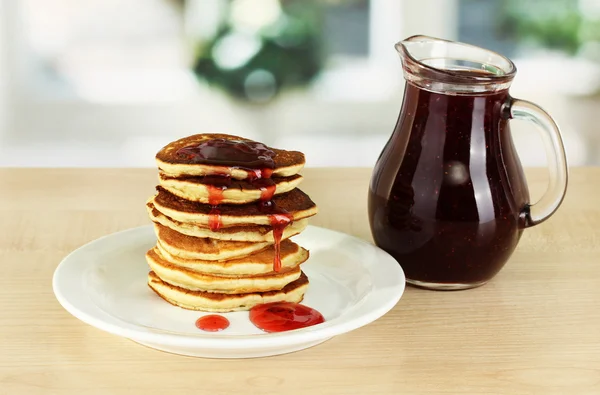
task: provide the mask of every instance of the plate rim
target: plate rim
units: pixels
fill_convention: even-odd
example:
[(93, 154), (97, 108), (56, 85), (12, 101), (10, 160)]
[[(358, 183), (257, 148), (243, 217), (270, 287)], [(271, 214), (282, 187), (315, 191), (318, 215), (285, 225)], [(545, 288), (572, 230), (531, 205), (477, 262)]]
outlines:
[[(354, 305), (354, 309), (349, 311), (355, 315), (348, 318), (346, 313), (322, 324), (293, 331), (260, 334), (216, 336), (209, 334), (188, 334), (165, 331), (128, 322), (103, 310), (86, 295), (93, 312), (86, 312), (74, 304), (64, 295), (59, 284), (62, 272), (68, 269), (69, 261), (78, 254), (87, 249), (123, 234), (151, 231), (152, 224), (125, 229), (101, 236), (84, 244), (67, 254), (56, 267), (52, 279), (52, 289), (57, 300), (66, 311), (81, 321), (91, 326), (109, 333), (134, 340), (171, 346), (212, 349), (234, 349), (271, 348), (323, 340), (358, 329), (371, 323), (383, 316), (395, 306), (403, 295), (406, 287), (405, 276), (401, 267), (391, 255), (375, 245), (364, 240), (346, 233), (322, 227), (311, 225), (307, 227), (340, 235), (360, 244), (369, 246), (377, 251), (379, 255), (387, 256), (397, 268), (397, 284), (389, 291), (391, 298), (384, 303), (377, 303), (368, 311), (356, 314), (357, 307), (366, 304), (373, 304), (374, 290), (368, 291), (364, 298)], [(107, 316), (104, 320), (101, 315)], [(383, 291), (378, 289), (378, 294)]]

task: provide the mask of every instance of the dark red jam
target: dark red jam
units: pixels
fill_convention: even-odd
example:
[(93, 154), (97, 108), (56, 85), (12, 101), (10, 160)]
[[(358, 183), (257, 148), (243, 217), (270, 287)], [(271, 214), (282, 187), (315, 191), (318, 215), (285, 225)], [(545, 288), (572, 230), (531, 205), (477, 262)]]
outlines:
[(271, 201), (275, 193), (276, 189), (276, 185), (274, 181), (270, 178), (260, 178), (253, 181), (252, 182), (253, 185), (260, 189), (261, 193), (260, 202), (266, 202)]
[(213, 205), (210, 212), (209, 213), (209, 228), (214, 232), (218, 231), (222, 226), (221, 213), (221, 212), (218, 205)]
[(223, 192), (231, 185), (231, 177), (227, 174), (214, 174), (216, 175), (205, 176), (204, 181), (207, 185), (209, 196), (209, 203), (212, 207), (209, 216), (209, 226), (212, 231), (217, 231), (222, 227), (221, 216), (219, 206), (222, 202), (223, 198)]
[(247, 171), (248, 173), (248, 181), (252, 181), (260, 179), (270, 179), (273, 173), (273, 169), (268, 168), (258, 169), (242, 168), (242, 169)]
[(274, 302), (265, 304), (257, 305), (250, 310), (250, 319), (253, 324), (260, 329), (266, 332), (281, 332), (308, 327), (325, 322), (324, 318), (321, 313), (314, 309), (301, 304), (286, 302)]
[(252, 169), (272, 169), (275, 167), (273, 158), (276, 153), (263, 144), (258, 142), (223, 139), (212, 139), (195, 145), (184, 147), (177, 151), (177, 155), (185, 159), (190, 163), (205, 164), (210, 165), (232, 167), (238, 167)]
[(369, 215), (375, 243), (398, 260), (408, 279), (422, 282), (475, 284), (487, 281), (500, 270), (515, 248), (521, 236), (520, 213), (529, 201), (528, 192), (518, 158), (511, 139), (507, 116), (502, 109), (509, 98), (507, 90), (495, 93), (475, 95), (451, 95), (426, 91), (407, 83), (403, 105), (394, 133), (384, 149), (374, 170), (369, 191)]
[[(282, 237), (286, 227), (292, 222), (293, 218), (290, 214), (281, 209), (277, 209), (281, 212), (273, 214), (269, 214), (269, 219), (272, 227), (274, 242), (274, 248), (275, 252), (273, 268), (274, 272), (279, 272), (282, 266), (280, 248)], [(275, 207), (275, 203), (270, 206)]]
[(213, 314), (211, 315), (207, 315), (199, 318), (195, 323), (196, 327), (204, 331), (212, 332), (216, 332), (224, 330), (229, 327), (230, 323), (228, 319), (220, 315)]

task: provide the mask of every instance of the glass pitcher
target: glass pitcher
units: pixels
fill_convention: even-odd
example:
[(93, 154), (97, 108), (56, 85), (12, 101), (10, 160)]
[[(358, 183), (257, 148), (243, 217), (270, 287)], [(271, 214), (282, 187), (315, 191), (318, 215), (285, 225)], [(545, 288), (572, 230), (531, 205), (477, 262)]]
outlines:
[[(395, 45), (401, 57), (406, 83), (402, 107), (393, 133), (380, 155), (371, 178), (368, 203), (370, 224), (375, 243), (394, 257), (405, 271), (408, 283), (428, 289), (447, 290), (465, 289), (483, 285), (499, 272), (515, 249), (524, 229), (538, 224), (549, 218), (559, 207), (566, 192), (568, 174), (565, 154), (558, 126), (545, 111), (533, 103), (510, 97), (508, 89), (516, 73), (515, 65), (508, 59), (496, 53), (470, 45), (424, 36), (413, 36)], [(512, 140), (509, 125), (509, 119), (525, 119), (536, 124), (544, 137), (550, 171), (550, 183), (545, 195), (536, 204), (531, 204), (524, 174)]]

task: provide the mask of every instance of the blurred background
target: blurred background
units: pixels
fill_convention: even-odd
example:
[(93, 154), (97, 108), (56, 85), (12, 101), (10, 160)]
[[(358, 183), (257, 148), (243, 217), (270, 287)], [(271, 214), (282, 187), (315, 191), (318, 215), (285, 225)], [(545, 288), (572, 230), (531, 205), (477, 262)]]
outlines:
[[(206, 132), (228, 133), (256, 139), (274, 146), (305, 151), (308, 166), (372, 166), (393, 129), (402, 100), (403, 84), (400, 61), (393, 47), (394, 43), (416, 33), (463, 41), (495, 50), (513, 59), (519, 71), (510, 91), (514, 96), (534, 101), (550, 112), (562, 128), (570, 165), (600, 165), (600, 136), (595, 115), (600, 112), (600, 0), (126, 0), (0, 0), (0, 166), (128, 166), (139, 167), (154, 166), (154, 153), (171, 140), (191, 134)], [(514, 121), (512, 125), (515, 142), (525, 166), (544, 166), (546, 155), (533, 125)]]

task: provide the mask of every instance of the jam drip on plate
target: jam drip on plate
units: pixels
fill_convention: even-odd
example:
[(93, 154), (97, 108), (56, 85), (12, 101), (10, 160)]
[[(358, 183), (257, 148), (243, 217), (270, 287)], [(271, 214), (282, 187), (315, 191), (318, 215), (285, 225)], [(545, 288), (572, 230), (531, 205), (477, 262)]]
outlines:
[(250, 310), (250, 319), (253, 324), (260, 329), (266, 332), (280, 332), (308, 327), (325, 322), (321, 313), (314, 309), (301, 304), (286, 302), (274, 302), (265, 304), (257, 305)]
[(223, 316), (215, 314), (210, 314), (212, 315), (207, 315), (199, 318), (195, 323), (196, 327), (201, 330), (209, 332), (216, 332), (221, 331), (229, 327), (230, 323), (228, 319)]

